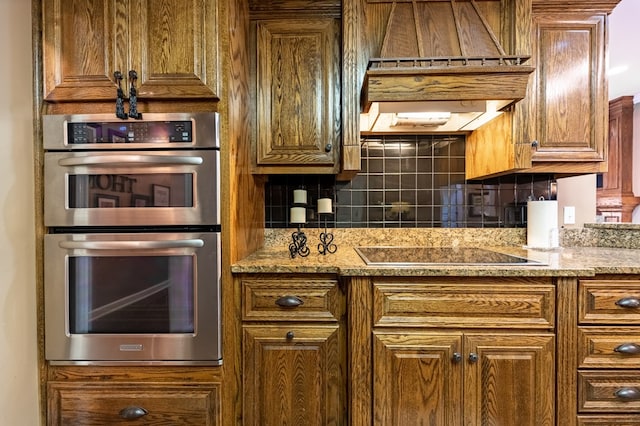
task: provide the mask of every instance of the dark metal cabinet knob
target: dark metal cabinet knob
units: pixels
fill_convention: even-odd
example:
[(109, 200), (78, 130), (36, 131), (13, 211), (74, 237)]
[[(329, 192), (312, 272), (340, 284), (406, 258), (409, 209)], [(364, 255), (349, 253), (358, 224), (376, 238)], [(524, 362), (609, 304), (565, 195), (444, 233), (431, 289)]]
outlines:
[(275, 301), (276, 305), (287, 308), (297, 307), (304, 304), (303, 300), (296, 296), (291, 295), (287, 295), (279, 298)]
[(457, 352), (455, 352), (452, 356), (452, 361), (456, 363), (459, 363), (462, 359), (462, 354)]
[(624, 343), (614, 348), (614, 351), (623, 354), (636, 355), (640, 354), (640, 345), (639, 345), (635, 343)]
[(326, 144), (325, 147), (325, 152), (331, 152), (332, 148), (332, 144)]
[(636, 308), (640, 307), (640, 299), (639, 299), (635, 297), (625, 297), (614, 303), (617, 305), (623, 308)]
[(474, 352), (470, 353), (468, 358), (470, 363), (476, 363), (479, 359), (479, 357), (477, 353), (472, 353)]
[(131, 420), (137, 419), (142, 417), (148, 414), (147, 410), (141, 407), (134, 406), (130, 406), (122, 409), (119, 413), (120, 417), (124, 419)]
[(288, 331), (286, 334), (286, 339), (288, 340), (292, 340), (295, 336), (293, 331)]
[(614, 395), (619, 399), (625, 401), (637, 400), (640, 399), (640, 390), (636, 388), (621, 388), (614, 392)]

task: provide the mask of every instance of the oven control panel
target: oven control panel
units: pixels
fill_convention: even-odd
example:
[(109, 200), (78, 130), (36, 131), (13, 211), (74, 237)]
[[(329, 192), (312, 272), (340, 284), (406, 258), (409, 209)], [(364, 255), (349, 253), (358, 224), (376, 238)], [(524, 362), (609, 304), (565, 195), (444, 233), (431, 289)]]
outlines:
[(67, 145), (117, 143), (155, 143), (192, 142), (194, 137), (192, 122), (188, 121), (122, 121), (118, 122), (67, 122)]

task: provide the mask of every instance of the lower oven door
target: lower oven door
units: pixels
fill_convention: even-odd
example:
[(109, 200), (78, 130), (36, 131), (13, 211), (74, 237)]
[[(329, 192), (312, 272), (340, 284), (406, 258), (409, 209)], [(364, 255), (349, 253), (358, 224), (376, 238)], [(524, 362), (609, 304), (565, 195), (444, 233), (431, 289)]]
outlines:
[(148, 363), (200, 364), (217, 365), (221, 363), (220, 305), (220, 240), (217, 232), (169, 233), (145, 233), (50, 234), (45, 236), (45, 357), (53, 363), (73, 364)]

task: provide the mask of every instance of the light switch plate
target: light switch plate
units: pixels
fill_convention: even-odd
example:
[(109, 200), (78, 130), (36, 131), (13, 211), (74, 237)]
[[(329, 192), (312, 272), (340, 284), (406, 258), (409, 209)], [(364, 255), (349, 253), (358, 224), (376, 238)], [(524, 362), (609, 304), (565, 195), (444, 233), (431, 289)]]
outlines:
[(565, 206), (564, 209), (564, 218), (563, 223), (566, 224), (575, 224), (576, 219), (575, 216), (575, 206)]

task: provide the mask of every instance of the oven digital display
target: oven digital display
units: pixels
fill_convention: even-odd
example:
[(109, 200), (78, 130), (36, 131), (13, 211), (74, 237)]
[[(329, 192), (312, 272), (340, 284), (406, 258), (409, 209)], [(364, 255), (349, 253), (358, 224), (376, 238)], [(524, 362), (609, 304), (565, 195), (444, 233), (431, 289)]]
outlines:
[(67, 145), (87, 144), (150, 143), (179, 143), (192, 142), (194, 139), (192, 121), (121, 121), (117, 122), (67, 122)]

